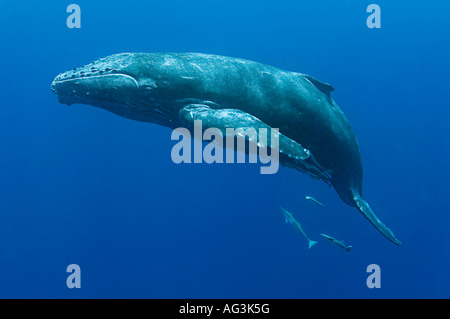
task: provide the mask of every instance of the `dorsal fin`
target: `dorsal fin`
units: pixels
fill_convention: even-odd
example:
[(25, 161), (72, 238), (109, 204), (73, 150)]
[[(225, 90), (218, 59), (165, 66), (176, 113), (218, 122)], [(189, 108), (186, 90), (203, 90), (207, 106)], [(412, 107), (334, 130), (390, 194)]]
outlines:
[(311, 76), (303, 74), (304, 77), (314, 86), (322, 92), (329, 97), (330, 97), (330, 93), (335, 90), (334, 87), (329, 84), (322, 82), (318, 80)]

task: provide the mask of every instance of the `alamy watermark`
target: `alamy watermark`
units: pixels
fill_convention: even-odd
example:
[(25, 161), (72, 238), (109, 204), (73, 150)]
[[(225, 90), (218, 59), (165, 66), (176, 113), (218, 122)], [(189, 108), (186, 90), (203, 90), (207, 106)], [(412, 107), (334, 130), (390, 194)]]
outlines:
[[(208, 128), (203, 131), (202, 120), (195, 120), (193, 128), (194, 134), (193, 144), (194, 145), (192, 153), (191, 132), (185, 128), (177, 128), (172, 131), (171, 140), (178, 140), (179, 142), (174, 145), (171, 152), (172, 161), (177, 164), (184, 163), (235, 163), (235, 152), (236, 154), (236, 163), (245, 163), (246, 159), (246, 154), (248, 154), (249, 163), (258, 163), (258, 155), (260, 164), (269, 164), (260, 168), (260, 174), (275, 174), (279, 168), (279, 130), (271, 127), (269, 133), (267, 128), (256, 129), (251, 127), (233, 128), (225, 128), (225, 150), (223, 140), (224, 140), (222, 131), (217, 128)], [(203, 141), (211, 141), (206, 145), (203, 149)], [(246, 153), (246, 142), (248, 142), (248, 150)], [(235, 138), (237, 141), (237, 149), (235, 146)], [(224, 159), (224, 150), (226, 154)], [(268, 151), (270, 147), (270, 155)]]
[(375, 28), (381, 28), (381, 10), (379, 5), (375, 4), (371, 4), (367, 7), (366, 11), (367, 13), (371, 13), (367, 18), (366, 23), (368, 28), (372, 29)]
[(71, 13), (67, 18), (66, 23), (67, 27), (71, 29), (76, 28), (81, 28), (81, 10), (79, 5), (75, 4), (71, 4), (67, 7), (66, 11), (67, 13)]
[(374, 288), (381, 288), (381, 269), (379, 265), (377, 264), (371, 264), (367, 266), (366, 272), (371, 274), (367, 277), (366, 283), (367, 287), (371, 289)]
[(66, 272), (71, 274), (67, 277), (66, 282), (67, 287), (71, 289), (76, 288), (81, 288), (81, 270), (79, 265), (75, 264), (71, 264), (67, 266), (66, 271)]

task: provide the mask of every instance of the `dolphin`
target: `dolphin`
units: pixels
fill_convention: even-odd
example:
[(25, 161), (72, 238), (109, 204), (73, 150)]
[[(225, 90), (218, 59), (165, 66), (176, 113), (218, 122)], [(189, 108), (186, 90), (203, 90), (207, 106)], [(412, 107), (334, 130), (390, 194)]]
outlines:
[(280, 164), (295, 169), (332, 185), (342, 200), (359, 211), (387, 238), (395, 244), (402, 245), (390, 229), (382, 223), (362, 197), (362, 178), (363, 172), (359, 146), (352, 128), (342, 111), (329, 94), (335, 89), (330, 85), (305, 74), (282, 70), (275, 67), (243, 59), (197, 53), (122, 53), (108, 56), (86, 65), (58, 75), (50, 86), (61, 103), (69, 105), (77, 103), (98, 107), (130, 119), (154, 123), (174, 129), (180, 127), (192, 128), (194, 120), (201, 120), (204, 128), (213, 127), (223, 129), (227, 128), (254, 127), (278, 128), (280, 133), (279, 147)]

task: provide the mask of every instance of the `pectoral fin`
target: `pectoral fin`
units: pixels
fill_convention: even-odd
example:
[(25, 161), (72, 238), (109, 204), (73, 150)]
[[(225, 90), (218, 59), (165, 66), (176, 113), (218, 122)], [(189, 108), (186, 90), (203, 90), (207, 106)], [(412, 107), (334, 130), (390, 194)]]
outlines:
[(379, 218), (374, 214), (368, 203), (361, 198), (358, 195), (354, 197), (354, 200), (356, 204), (358, 209), (380, 232), (393, 243), (398, 245), (402, 245), (402, 243), (395, 237), (393, 233), (387, 226), (383, 224)]
[[(312, 176), (317, 179), (323, 179), (327, 184), (331, 177), (331, 173), (320, 165), (315, 159), (312, 153), (297, 142), (274, 130), (268, 125), (252, 115), (237, 109), (212, 109), (208, 106), (204, 104), (189, 104), (180, 110), (180, 117), (187, 125), (193, 126), (195, 120), (201, 120), (203, 129), (212, 128), (216, 128), (220, 130), (225, 137), (227, 133), (227, 128), (233, 128), (235, 135), (244, 137), (251, 142), (255, 142), (260, 147), (272, 147), (271, 136), (271, 131), (278, 139), (278, 148), (280, 155), (280, 162), (282, 165), (294, 168)], [(262, 140), (268, 141), (266, 146), (261, 142), (260, 129), (267, 129), (268, 137)], [(250, 129), (254, 129), (255, 134), (247, 134)]]

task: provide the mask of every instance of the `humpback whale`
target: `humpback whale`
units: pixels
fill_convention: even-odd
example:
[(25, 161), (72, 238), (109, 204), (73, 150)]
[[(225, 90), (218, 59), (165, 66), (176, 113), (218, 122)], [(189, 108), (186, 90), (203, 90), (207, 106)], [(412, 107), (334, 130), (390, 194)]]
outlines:
[(191, 128), (195, 120), (202, 120), (204, 128), (213, 127), (221, 129), (232, 127), (278, 128), (280, 135), (279, 144), (280, 164), (298, 170), (333, 186), (339, 196), (344, 202), (360, 211), (378, 231), (395, 244), (402, 245), (393, 233), (374, 213), (367, 202), (362, 197), (362, 182), (363, 170), (358, 143), (352, 128), (342, 111), (331, 97), (332, 86), (305, 74), (282, 70), (275, 67), (243, 59), (197, 53), (123, 53), (109, 56), (56, 76), (51, 86), (52, 91), (57, 94), (59, 102), (65, 104), (85, 104), (101, 108), (130, 119), (159, 124), (173, 129), (179, 127)]

